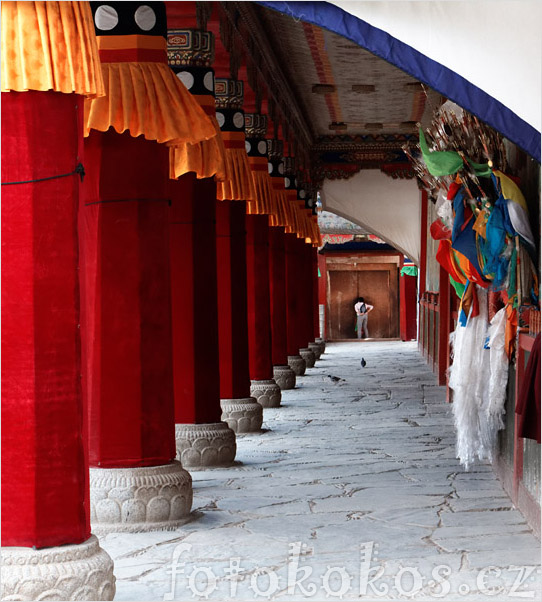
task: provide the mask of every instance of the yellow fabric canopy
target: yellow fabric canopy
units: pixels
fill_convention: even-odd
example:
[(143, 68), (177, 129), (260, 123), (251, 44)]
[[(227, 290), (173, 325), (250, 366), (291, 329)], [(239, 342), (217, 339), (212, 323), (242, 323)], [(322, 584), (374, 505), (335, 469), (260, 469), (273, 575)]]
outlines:
[(215, 116), (215, 104), (214, 97), (210, 95), (194, 95), (194, 97), (202, 107), (215, 127), (216, 135), (207, 140), (203, 140), (195, 144), (183, 143), (170, 147), (170, 178), (175, 179), (189, 172), (194, 172), (199, 179), (216, 176), (217, 182), (226, 179), (225, 152), (224, 144), (219, 126)]
[(30, 2), (2, 1), (1, 7), (1, 92), (31, 90), (81, 94), (90, 97), (97, 97), (105, 95), (95, 32), (89, 2), (54, 1)]
[(242, 132), (234, 132), (222, 131), (222, 137), (225, 148), (225, 178), (217, 183), (217, 200), (239, 200), (252, 201), (255, 196), (252, 174), (245, 148), (245, 134)]
[(271, 183), (271, 179), (268, 173), (268, 162), (266, 157), (248, 157), (249, 164), (252, 174), (254, 189), (254, 199), (247, 204), (247, 214), (257, 214), (261, 215), (266, 214), (270, 216), (270, 226), (271, 224), (271, 217), (276, 211), (276, 202), (274, 192)]
[(193, 144), (216, 136), (215, 126), (191, 94), (175, 75), (166, 63), (154, 62), (125, 62), (111, 63), (103, 62), (102, 67), (106, 97), (85, 101), (85, 135), (89, 134), (90, 130), (106, 131), (111, 127), (118, 133), (129, 131), (133, 138), (142, 135), (149, 140), (176, 145), (184, 142)]

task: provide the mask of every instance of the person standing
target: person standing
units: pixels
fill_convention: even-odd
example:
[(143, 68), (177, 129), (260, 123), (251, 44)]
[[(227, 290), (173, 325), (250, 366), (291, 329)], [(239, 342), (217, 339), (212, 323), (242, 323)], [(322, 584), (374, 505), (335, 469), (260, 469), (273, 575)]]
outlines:
[(373, 310), (373, 306), (364, 302), (364, 297), (358, 297), (358, 299), (354, 306), (355, 311), (357, 316), (357, 338), (360, 339), (362, 338), (362, 329), (365, 333), (365, 338), (369, 337), (368, 329), (367, 327), (368, 313)]

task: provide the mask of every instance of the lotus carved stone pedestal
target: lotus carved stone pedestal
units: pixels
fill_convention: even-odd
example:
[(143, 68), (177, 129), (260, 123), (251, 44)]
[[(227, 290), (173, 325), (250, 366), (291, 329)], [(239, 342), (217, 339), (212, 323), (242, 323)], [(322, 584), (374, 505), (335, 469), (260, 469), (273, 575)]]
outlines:
[(224, 421), (219, 423), (197, 424), (176, 424), (176, 436), (177, 456), (185, 467), (192, 470), (210, 467), (229, 466), (234, 462), (236, 451), (236, 441), (234, 432)]

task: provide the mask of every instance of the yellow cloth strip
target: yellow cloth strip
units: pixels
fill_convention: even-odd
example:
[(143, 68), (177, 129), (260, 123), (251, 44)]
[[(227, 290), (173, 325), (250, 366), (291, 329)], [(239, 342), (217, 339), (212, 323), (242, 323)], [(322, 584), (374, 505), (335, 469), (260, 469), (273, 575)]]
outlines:
[(277, 212), (272, 225), (277, 225), (285, 227), (285, 232), (290, 233), (295, 232), (295, 217), (289, 202), (287, 192), (284, 188), (282, 180), (275, 178), (270, 179), (273, 183), (277, 206)]
[(102, 63), (102, 70), (106, 93), (105, 97), (85, 101), (85, 136), (89, 134), (90, 130), (106, 131), (112, 126), (117, 133), (129, 131), (132, 137), (143, 135), (146, 139), (177, 146), (183, 143), (193, 144), (216, 137), (216, 127), (197, 101), (175, 75), (167, 64), (154, 62)]
[[(252, 170), (252, 175), (255, 195), (253, 200), (247, 202), (247, 214), (254, 214), (259, 215), (266, 214), (270, 216), (270, 226), (273, 217), (276, 212), (276, 199), (271, 184), (269, 175), (267, 171), (267, 164), (266, 171), (258, 170)], [(266, 165), (268, 160), (264, 159)]]
[(81, 94), (90, 97), (103, 96), (105, 92), (91, 10), (88, 2), (55, 1), (31, 2), (2, 1), (1, 6), (1, 92), (31, 90)]
[(214, 116), (209, 116), (215, 127), (216, 135), (208, 140), (204, 140), (195, 144), (184, 143), (176, 146), (170, 146), (169, 152), (170, 162), (170, 179), (176, 179), (189, 172), (194, 172), (198, 179), (211, 177), (215, 176), (218, 181), (224, 180), (226, 176), (225, 159), (225, 150), (219, 126)]
[(505, 199), (509, 199), (521, 206), (524, 211), (528, 212), (527, 204), (523, 194), (514, 181), (498, 170), (494, 170), (493, 172), (498, 179), (500, 183), (503, 196)]
[(217, 200), (244, 200), (248, 202), (255, 198), (255, 194), (252, 173), (248, 161), (248, 157), (245, 148), (229, 148), (225, 147), (225, 178), (217, 183)]

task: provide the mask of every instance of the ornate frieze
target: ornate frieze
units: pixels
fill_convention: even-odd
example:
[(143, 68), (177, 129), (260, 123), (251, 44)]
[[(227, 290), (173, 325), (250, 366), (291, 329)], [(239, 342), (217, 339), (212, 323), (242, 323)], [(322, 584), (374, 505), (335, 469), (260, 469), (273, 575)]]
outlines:
[(193, 95), (207, 95), (214, 96), (214, 73), (212, 66), (214, 59), (214, 35), (210, 32), (188, 29), (173, 29), (167, 31), (167, 45), (168, 63), (180, 80)]

